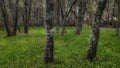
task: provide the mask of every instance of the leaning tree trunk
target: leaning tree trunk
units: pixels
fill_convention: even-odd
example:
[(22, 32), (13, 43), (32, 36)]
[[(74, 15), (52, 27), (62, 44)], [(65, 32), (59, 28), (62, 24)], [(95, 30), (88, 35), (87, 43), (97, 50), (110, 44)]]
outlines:
[(4, 0), (0, 0), (0, 5), (3, 17), (5, 25), (6, 30), (7, 32), (7, 36), (13, 36), (13, 33), (9, 22), (8, 13), (6, 8), (5, 1)]
[[(63, 25), (62, 26), (62, 30), (61, 34), (63, 35), (68, 32), (66, 30), (66, 26), (68, 19), (68, 17), (73, 8), (73, 7), (78, 1), (79, 0), (74, 0), (73, 3), (68, 7), (70, 7), (68, 11), (64, 13), (64, 12), (61, 5), (60, 4), (62, 18)], [(60, 0), (59, 2), (61, 2)]]
[(53, 32), (54, 34), (53, 29), (53, 18), (54, 14), (52, 13), (54, 9), (54, 0), (46, 0), (47, 6), (47, 11), (46, 9), (47, 12), (46, 19), (47, 17), (46, 22), (46, 30), (47, 28), (46, 37), (47, 37), (46, 46), (45, 52), (44, 61), (46, 63), (53, 62), (54, 61), (54, 57), (53, 53), (54, 49), (54, 43)]
[(98, 46), (99, 36), (99, 31), (100, 33), (99, 28), (99, 24), (101, 23), (101, 19), (103, 12), (103, 11), (105, 8), (107, 0), (99, 0), (98, 6), (95, 14), (94, 22), (92, 24), (92, 31), (90, 41), (89, 49), (88, 50), (87, 57), (91, 62), (95, 57), (96, 59), (97, 46)]
[(87, 0), (80, 0), (79, 5), (78, 18), (77, 24), (76, 27), (76, 34), (79, 35), (80, 35), (82, 30), (82, 26), (84, 19), (85, 9), (86, 11)]

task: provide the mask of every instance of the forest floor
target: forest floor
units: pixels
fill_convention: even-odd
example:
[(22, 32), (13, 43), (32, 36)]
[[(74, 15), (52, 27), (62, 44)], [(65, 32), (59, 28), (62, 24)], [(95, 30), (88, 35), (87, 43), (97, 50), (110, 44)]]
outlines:
[(88, 49), (91, 30), (91, 28), (90, 27), (85, 25), (83, 28), (82, 34), (80, 35), (75, 35), (75, 27), (67, 27), (67, 34), (64, 35), (66, 36), (63, 36), (55, 34), (55, 52), (54, 50), (55, 61), (54, 63), (46, 64), (42, 63), (43, 59), (46, 40), (45, 35), (45, 28), (43, 27), (38, 27), (30, 28), (30, 30), (29, 34), (27, 34), (19, 33), (17, 36), (13, 37), (5, 37), (6, 32), (2, 30), (0, 30), (0, 68), (120, 68), (120, 36), (115, 36), (115, 30), (111, 28), (101, 28), (101, 34), (99, 42), (98, 50), (97, 55), (97, 60), (90, 62), (85, 58)]

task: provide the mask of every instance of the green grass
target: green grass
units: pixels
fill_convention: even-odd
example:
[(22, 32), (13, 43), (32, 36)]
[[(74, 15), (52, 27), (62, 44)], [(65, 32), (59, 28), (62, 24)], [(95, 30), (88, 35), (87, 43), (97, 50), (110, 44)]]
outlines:
[(53, 63), (45, 64), (41, 61), (43, 61), (45, 45), (46, 41), (45, 32), (45, 28), (43, 27), (38, 27), (30, 28), (30, 30), (29, 34), (18, 33), (18, 35), (14, 37), (5, 37), (6, 32), (4, 30), (0, 30), (0, 68), (120, 68), (120, 64), (119, 66), (120, 60), (120, 36), (115, 37), (115, 33), (114, 29), (108, 29), (102, 28), (101, 30), (101, 34), (98, 49), (97, 56), (97, 60), (93, 62), (89, 62), (85, 57), (88, 49), (89, 43), (89, 39), (91, 31), (91, 28), (87, 26), (84, 26), (83, 28), (82, 35), (75, 35), (75, 27), (67, 27), (67, 34), (64, 36), (59, 35), (55, 34), (55, 50), (54, 54), (55, 58), (55, 62)]

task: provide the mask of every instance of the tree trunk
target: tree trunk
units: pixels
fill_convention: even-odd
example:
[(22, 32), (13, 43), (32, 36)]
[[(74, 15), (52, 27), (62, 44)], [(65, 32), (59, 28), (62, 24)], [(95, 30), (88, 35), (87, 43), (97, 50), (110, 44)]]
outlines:
[(59, 4), (57, 4), (57, 12), (56, 10), (57, 17), (56, 15), (57, 19), (56, 28), (56, 33), (59, 34), (60, 34), (60, 11)]
[(13, 34), (16, 35), (18, 26), (18, 10), (19, 12), (18, 8), (20, 8), (18, 6), (19, 0), (16, 0), (15, 9), (15, 10), (14, 23)]
[[(66, 30), (66, 26), (68, 18), (68, 17), (73, 8), (73, 7), (77, 2), (79, 0), (74, 0), (72, 4), (69, 6), (69, 10), (68, 11), (64, 11), (61, 4), (59, 4), (59, 5), (61, 9), (62, 22), (63, 22), (62, 26), (62, 30), (61, 34), (63, 35), (68, 32)], [(57, 0), (61, 3), (62, 0), (60, 1), (61, 0)], [(64, 4), (67, 5), (69, 4)], [(66, 9), (65, 6), (64, 8)], [(64, 1), (63, 0), (63, 2), (64, 2)], [(68, 0), (68, 2), (69, 2), (69, 1)], [(68, 8), (68, 7), (67, 6), (67, 8)]]
[[(112, 22), (115, 23), (115, 26), (116, 36), (120, 35), (119, 34), (119, 26), (118, 23), (120, 22), (116, 21), (114, 22), (113, 19), (113, 17), (115, 17), (116, 10), (115, 9), (117, 2), (117, 0), (115, 0), (114, 3), (112, 11), (113, 11), (112, 14)], [(120, 11), (118, 7), (118, 16), (117, 16), (119, 19), (119, 11)], [(118, 6), (119, 6), (119, 5), (118, 4)]]
[(119, 35), (119, 31), (120, 21), (120, 6), (119, 2), (120, 4), (120, 0), (116, 0), (118, 7), (118, 19), (116, 31), (116, 35), (118, 36)]
[(46, 23), (46, 30), (47, 28), (46, 37), (47, 37), (46, 46), (45, 52), (44, 61), (46, 63), (53, 62), (54, 61), (54, 57), (53, 53), (54, 49), (54, 38), (52, 37), (54, 37), (53, 33), (54, 35), (53, 28), (53, 18), (54, 14), (52, 13), (54, 10), (54, 0), (46, 0), (47, 6), (47, 11), (46, 9), (47, 13), (46, 18), (47, 16)]
[(24, 3), (24, 33), (28, 33), (28, 0), (25, 0)]
[(20, 34), (21, 32), (20, 26), (19, 25), (18, 28), (17, 28), (19, 32)]
[(7, 32), (7, 36), (13, 36), (13, 34), (12, 30), (10, 26), (8, 15), (6, 7), (5, 2), (4, 0), (0, 0), (0, 5), (2, 13), (4, 19), (5, 27)]
[(61, 31), (62, 37), (66, 32), (67, 34), (66, 27), (67, 19), (66, 17), (64, 21), (63, 19), (62, 31), (62, 33)]
[(116, 25), (116, 36), (120, 35), (119, 34), (119, 27), (118, 23), (120, 22), (117, 22)]
[(83, 21), (84, 21), (84, 16), (86, 8), (87, 0), (80, 0), (79, 5), (78, 17), (78, 21), (76, 27), (76, 34), (79, 35), (81, 34)]
[(25, 0), (24, 3), (25, 7), (24, 8), (24, 33), (28, 33), (28, 29), (30, 20), (31, 8), (32, 3), (31, 5), (32, 1), (33, 0)]
[(97, 46), (98, 46), (99, 36), (99, 31), (100, 33), (99, 28), (99, 24), (101, 23), (101, 19), (103, 12), (103, 11), (105, 8), (107, 0), (99, 0), (98, 6), (95, 14), (94, 22), (92, 24), (92, 31), (90, 41), (89, 47), (87, 55), (87, 57), (91, 62), (95, 57), (96, 59)]

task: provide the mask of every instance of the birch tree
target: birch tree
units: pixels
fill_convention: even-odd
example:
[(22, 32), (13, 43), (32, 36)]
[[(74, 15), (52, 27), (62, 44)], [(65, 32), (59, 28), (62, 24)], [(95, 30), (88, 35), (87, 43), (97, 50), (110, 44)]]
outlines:
[(92, 60), (96, 58), (97, 47), (98, 45), (100, 33), (99, 25), (101, 22), (102, 15), (106, 5), (107, 0), (99, 0), (96, 12), (94, 16), (94, 22), (92, 24), (92, 31), (90, 41), (89, 47), (87, 55), (87, 58), (90, 60)]
[(44, 62), (46, 63), (55, 61), (54, 60), (54, 37), (53, 32), (54, 34), (53, 29), (53, 18), (54, 14), (52, 13), (54, 10), (54, 0), (46, 0), (47, 5), (46, 8), (46, 14), (47, 12), (46, 17), (46, 32), (47, 30), (46, 35), (46, 47), (45, 51)]

